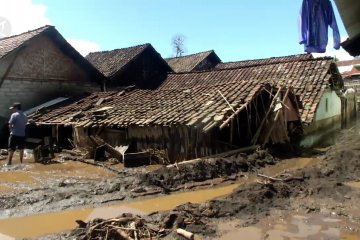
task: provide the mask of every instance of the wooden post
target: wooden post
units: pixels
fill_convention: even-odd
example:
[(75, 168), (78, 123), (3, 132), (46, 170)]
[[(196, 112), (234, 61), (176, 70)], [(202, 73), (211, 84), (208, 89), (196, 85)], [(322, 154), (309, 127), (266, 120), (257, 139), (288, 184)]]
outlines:
[(255, 134), (251, 141), (252, 144), (256, 143), (259, 137), (264, 124), (266, 121), (268, 116), (274, 105), (277, 98), (281, 91), (282, 87), (279, 87), (279, 88), (274, 97), (268, 109)]
[(248, 103), (249, 102), (247, 102), (238, 109), (225, 121), (221, 124), (219, 128), (222, 129), (226, 126), (227, 126), (228, 123), (240, 112), (247, 107)]
[[(264, 143), (265, 144), (267, 143), (270, 136), (272, 132), (276, 122), (278, 118), (281, 111), (280, 109), (279, 109), (275, 116), (274, 121), (267, 133), (265, 138)], [(283, 99), (286, 99), (288, 95), (289, 91), (289, 90), (288, 88), (285, 94)]]

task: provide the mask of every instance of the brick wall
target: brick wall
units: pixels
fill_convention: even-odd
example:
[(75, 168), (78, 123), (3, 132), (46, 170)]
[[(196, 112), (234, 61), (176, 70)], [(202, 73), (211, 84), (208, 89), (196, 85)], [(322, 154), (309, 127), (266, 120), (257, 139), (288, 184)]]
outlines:
[(0, 116), (8, 117), (10, 113), (9, 106), (11, 106), (13, 102), (21, 102), (24, 110), (31, 108), (40, 104), (58, 97), (64, 97), (77, 95), (83, 93), (87, 91), (98, 91), (100, 90), (99, 86), (88, 83), (88, 84), (81, 83), (74, 81), (61, 81), (31, 80), (16, 80), (12, 79), (10, 80), (5, 80), (3, 84), (0, 89)]
[(91, 76), (76, 62), (61, 50), (59, 46), (46, 36), (40, 36), (29, 41), (26, 45), (17, 55), (13, 52), (0, 60), (0, 76), (3, 76), (13, 59), (15, 59), (12, 66), (3, 83), (0, 83), (0, 117), (8, 118), (10, 114), (9, 107), (14, 102), (21, 102), (24, 110), (31, 108), (58, 97), (64, 97), (77, 95), (89, 91), (101, 91), (100, 85), (94, 82)]

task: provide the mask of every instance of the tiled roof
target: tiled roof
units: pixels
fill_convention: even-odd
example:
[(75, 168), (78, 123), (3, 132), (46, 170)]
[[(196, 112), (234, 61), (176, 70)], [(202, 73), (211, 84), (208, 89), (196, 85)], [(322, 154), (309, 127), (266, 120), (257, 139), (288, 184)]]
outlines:
[(78, 102), (43, 113), (36, 114), (30, 117), (38, 123), (71, 124), (86, 126), (97, 126), (104, 125), (124, 127), (131, 125), (194, 125), (205, 129), (222, 123), (232, 111), (218, 92), (218, 89), (236, 110), (249, 101), (267, 84), (291, 87), (299, 97), (304, 109), (300, 109), (302, 121), (307, 124), (312, 122), (323, 92), (329, 86), (338, 78), (330, 73), (336, 69), (332, 58), (313, 59), (285, 62), (233, 69), (225, 69), (208, 71), (170, 74), (161, 86), (156, 90), (139, 90), (115, 92), (95, 93)]
[(37, 29), (16, 35), (11, 36), (3, 38), (0, 38), (0, 58), (4, 57), (6, 55), (10, 52), (16, 49), (25, 43), (32, 38), (49, 29), (54, 29), (54, 27), (52, 26), (47, 25)]
[[(201, 63), (201, 62), (212, 54), (215, 54), (213, 50), (209, 50), (211, 51), (202, 52), (185, 56), (170, 58), (166, 58), (165, 60), (168, 64), (174, 71), (175, 72), (188, 72), (193, 71), (196, 66)], [(220, 58), (219, 61), (220, 63)]]
[(336, 64), (338, 66), (349, 66), (356, 65), (360, 65), (360, 59), (355, 59), (351, 60), (337, 61)]
[(291, 55), (287, 56), (275, 57), (259, 59), (247, 60), (232, 62), (219, 63), (216, 67), (218, 69), (224, 69), (235, 68), (246, 67), (264, 65), (268, 64), (281, 63), (282, 63), (305, 60), (310, 60), (314, 57), (310, 54), (299, 54), (297, 55)]
[(72, 47), (60, 33), (56, 30), (54, 26), (47, 25), (37, 29), (16, 35), (0, 39), (0, 59), (7, 55), (9, 53), (21, 47), (26, 45), (29, 41), (40, 35), (44, 35), (48, 37), (58, 46), (61, 51), (69, 57), (74, 60), (74, 62), (80, 66), (92, 76), (94, 80), (100, 83), (104, 77), (101, 73), (80, 54), (76, 49)]
[(103, 92), (93, 93), (79, 101), (66, 106), (57, 108), (50, 110), (46, 113), (40, 112), (30, 116), (31, 121), (39, 123), (56, 124), (70, 124), (87, 127), (96, 126), (109, 126), (126, 127), (131, 125), (144, 126), (150, 125), (155, 126), (185, 125), (194, 126), (198, 128), (209, 129), (224, 122), (233, 112), (219, 92), (220, 91), (235, 110), (239, 108), (244, 104), (250, 101), (260, 92), (264, 85), (258, 83), (253, 81), (245, 81), (240, 83), (234, 82), (221, 83), (210, 86), (200, 86), (189, 89), (151, 90), (143, 90), (137, 89), (129, 91)]
[(111, 77), (112, 76), (119, 71), (135, 58), (147, 48), (152, 46), (149, 43), (145, 44), (136, 46), (108, 51), (95, 52), (89, 53), (85, 58), (90, 62), (101, 72), (107, 77)]
[(184, 89), (199, 86), (209, 86), (221, 83), (226, 83), (229, 79), (239, 81), (240, 84), (245, 81), (257, 81), (260, 83), (271, 80), (275, 84), (291, 87), (294, 89), (295, 94), (299, 96), (304, 108), (303, 110), (300, 110), (301, 118), (304, 123), (311, 123), (313, 119), (321, 97), (326, 87), (330, 85), (331, 73), (330, 69), (334, 62), (332, 58), (325, 58), (311, 59), (307, 60), (291, 61), (277, 63), (253, 66), (209, 71), (189, 73), (170, 74), (167, 79), (160, 87), (160, 89)]

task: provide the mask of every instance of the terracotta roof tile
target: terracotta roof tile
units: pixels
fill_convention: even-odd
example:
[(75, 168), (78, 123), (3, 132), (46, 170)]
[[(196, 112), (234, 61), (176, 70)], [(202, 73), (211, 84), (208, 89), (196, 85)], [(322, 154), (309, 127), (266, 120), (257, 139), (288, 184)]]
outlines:
[(207, 51), (189, 55), (179, 57), (169, 58), (164, 59), (173, 70), (175, 72), (190, 72), (194, 70), (201, 62), (212, 54), (214, 54), (214, 50), (209, 50), (211, 51)]
[(310, 54), (299, 54), (297, 55), (291, 55), (287, 56), (275, 57), (259, 59), (247, 60), (232, 62), (219, 63), (216, 67), (218, 69), (226, 69), (233, 68), (246, 67), (264, 65), (268, 64), (281, 63), (291, 62), (305, 60), (310, 60), (314, 57)]
[[(272, 64), (268, 62), (263, 65), (245, 65), (239, 68), (219, 69), (201, 72), (187, 73), (170, 74), (167, 79), (160, 87), (160, 89), (184, 89), (199, 86), (209, 86), (221, 83), (227, 83), (228, 79), (240, 81), (257, 81), (261, 83), (269, 81), (276, 85), (283, 85), (294, 88), (295, 94), (299, 96), (304, 106), (314, 107), (311, 109), (316, 109), (320, 100), (315, 96), (322, 95), (326, 87), (330, 85), (330, 67), (335, 61), (331, 58), (319, 58), (315, 59), (311, 57), (307, 60), (308, 55), (300, 55), (300, 60), (283, 60), (293, 57), (280, 57), (278, 62), (274, 63), (275, 59), (271, 60)], [(312, 123), (314, 110), (309, 112), (300, 110), (303, 123)], [(232, 75), (232, 78), (227, 78), (228, 74)]]
[(149, 43), (141, 45), (136, 46), (108, 51), (94, 52), (88, 54), (85, 58), (97, 68), (101, 72), (107, 77), (110, 77), (119, 71), (120, 71), (131, 61), (135, 58), (147, 48), (152, 46)]
[[(166, 126), (175, 125), (182, 125), (195, 126), (198, 128), (205, 128), (210, 125), (213, 126), (219, 125), (228, 117), (233, 113), (229, 106), (222, 97), (219, 91), (225, 96), (235, 110), (239, 108), (244, 104), (251, 101), (262, 89), (264, 85), (254, 81), (246, 81), (240, 82), (236, 81), (234, 82), (220, 83), (209, 86), (199, 86), (188, 89), (148, 90), (135, 89), (130, 91), (102, 92), (93, 93), (79, 101), (70, 104), (49, 109), (45, 112), (39, 112), (29, 116), (30, 120), (38, 123), (57, 124), (73, 124), (79, 126), (109, 126), (126, 127), (130, 125), (137, 125), (141, 126), (152, 125)], [(100, 99), (107, 99), (97, 105)]]
[[(275, 63), (256, 66), (198, 72), (170, 74), (161, 86), (156, 90), (123, 90), (119, 92), (103, 92), (95, 93), (79, 101), (66, 106), (56, 108), (44, 113), (40, 112), (31, 116), (31, 120), (42, 123), (62, 124), (66, 123), (84, 126), (92, 126), (103, 125), (123, 127), (131, 125), (160, 125), (164, 126), (171, 125), (190, 125), (205, 128), (209, 126), (221, 124), (229, 115), (232, 111), (219, 93), (218, 89), (236, 110), (247, 102), (251, 101), (266, 84), (292, 87), (301, 100), (304, 109), (300, 112), (303, 123), (310, 123), (313, 119), (322, 94), (330, 84), (330, 69), (333, 63), (333, 58), (313, 59)], [(106, 110), (99, 111), (105, 107), (110, 107)]]
[(47, 30), (55, 27), (47, 25), (37, 29), (26, 32), (20, 34), (7, 37), (3, 38), (0, 38), (0, 58), (4, 57), (6, 55), (10, 52), (16, 49), (25, 43), (32, 38)]

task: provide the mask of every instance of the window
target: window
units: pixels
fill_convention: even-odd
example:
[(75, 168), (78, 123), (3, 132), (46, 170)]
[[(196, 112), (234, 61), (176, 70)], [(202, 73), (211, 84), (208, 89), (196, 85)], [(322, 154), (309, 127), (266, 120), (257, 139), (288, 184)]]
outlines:
[(325, 111), (328, 112), (328, 98), (326, 98), (325, 102), (326, 100), (325, 105)]

